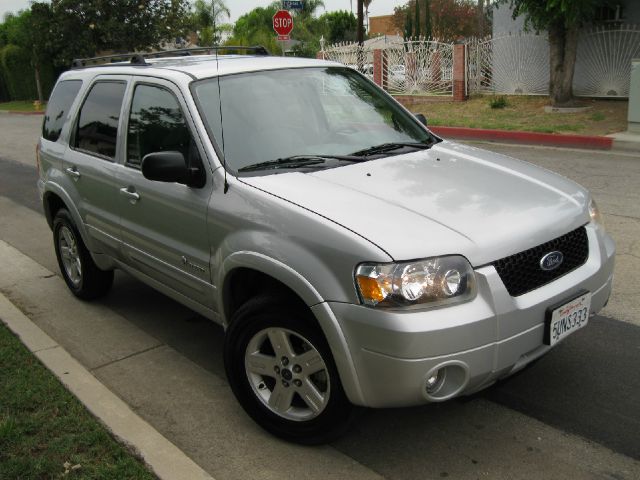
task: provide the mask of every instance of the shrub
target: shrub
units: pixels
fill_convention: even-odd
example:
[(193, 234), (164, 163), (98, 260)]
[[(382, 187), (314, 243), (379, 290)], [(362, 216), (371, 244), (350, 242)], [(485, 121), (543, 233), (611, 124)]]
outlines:
[(489, 100), (489, 104), (490, 108), (495, 109), (500, 109), (505, 108), (509, 104), (504, 96), (496, 96), (498, 97), (493, 97)]
[[(14, 45), (8, 45), (0, 50), (0, 84), (4, 85), (5, 92), (8, 100), (32, 100), (37, 99), (37, 90), (35, 78), (35, 71), (31, 64), (30, 55), (21, 47)], [(55, 81), (55, 76), (52, 64), (45, 64), (41, 66), (40, 73), (41, 84), (43, 92), (43, 98), (47, 98), (52, 88)], [(0, 85), (0, 97), (1, 99), (3, 87)]]

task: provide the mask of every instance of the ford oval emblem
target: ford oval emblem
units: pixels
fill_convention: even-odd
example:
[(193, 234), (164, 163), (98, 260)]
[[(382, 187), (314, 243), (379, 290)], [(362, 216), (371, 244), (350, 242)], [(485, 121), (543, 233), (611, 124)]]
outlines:
[(541, 258), (540, 263), (540, 267), (542, 270), (549, 271), (553, 270), (557, 268), (562, 264), (564, 257), (562, 252), (558, 251), (554, 251), (549, 253), (548, 253)]

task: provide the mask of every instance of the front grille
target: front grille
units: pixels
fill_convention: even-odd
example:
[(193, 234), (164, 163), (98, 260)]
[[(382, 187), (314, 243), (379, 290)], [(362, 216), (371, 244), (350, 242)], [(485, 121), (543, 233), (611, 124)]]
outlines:
[[(585, 263), (589, 254), (588, 241), (586, 231), (583, 226), (575, 230), (555, 239), (522, 252), (503, 258), (492, 263), (500, 276), (510, 295), (516, 297), (540, 287), (575, 269)], [(548, 271), (542, 270), (540, 263), (543, 256), (552, 251), (562, 252), (564, 259), (560, 266), (554, 270)]]

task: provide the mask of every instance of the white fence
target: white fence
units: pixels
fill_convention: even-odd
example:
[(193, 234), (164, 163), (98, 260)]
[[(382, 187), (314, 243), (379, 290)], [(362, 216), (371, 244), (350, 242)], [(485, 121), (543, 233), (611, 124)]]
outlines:
[(387, 66), (387, 75), (383, 77), (383, 88), (394, 94), (405, 94), (452, 95), (453, 75), (453, 45), (436, 41), (409, 41), (398, 47), (392, 47), (385, 50)]
[[(502, 94), (547, 95), (549, 87), (549, 46), (546, 34), (521, 33), (483, 39), (470, 39), (466, 41), (467, 93), (472, 94)], [(624, 25), (614, 28), (587, 29), (580, 32), (574, 78), (574, 94), (578, 96), (616, 98), (629, 98), (631, 59), (640, 57), (640, 26)], [(415, 41), (400, 41), (386, 43), (379, 47), (385, 52), (386, 72), (382, 79), (382, 86), (391, 93), (409, 95), (452, 95), (454, 52), (453, 44), (423, 39)], [(325, 58), (353, 66), (361, 64), (363, 73), (373, 78), (373, 47), (358, 47), (356, 43), (333, 45), (322, 51)], [(363, 57), (358, 63), (358, 54)]]

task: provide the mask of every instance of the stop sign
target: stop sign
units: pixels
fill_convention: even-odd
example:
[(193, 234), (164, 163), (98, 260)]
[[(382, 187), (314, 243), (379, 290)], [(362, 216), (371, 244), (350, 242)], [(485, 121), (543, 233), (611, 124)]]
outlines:
[(289, 35), (293, 28), (293, 18), (287, 10), (278, 10), (273, 17), (273, 27), (276, 33), (281, 37), (285, 37)]

